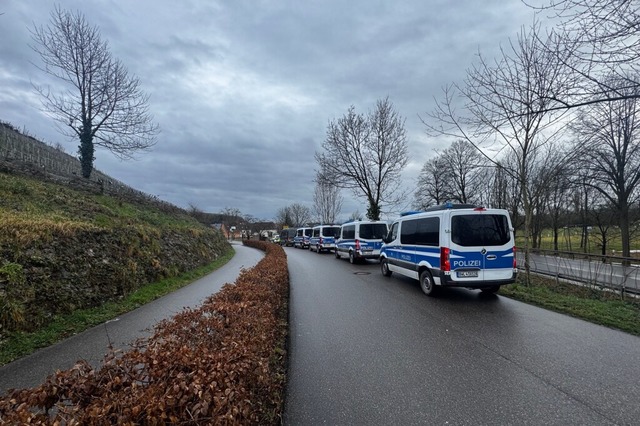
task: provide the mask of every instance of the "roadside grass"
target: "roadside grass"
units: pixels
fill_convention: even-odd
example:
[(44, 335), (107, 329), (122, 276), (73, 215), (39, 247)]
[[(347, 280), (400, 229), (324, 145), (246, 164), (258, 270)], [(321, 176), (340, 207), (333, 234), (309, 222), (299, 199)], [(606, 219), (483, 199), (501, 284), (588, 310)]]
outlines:
[(544, 308), (576, 317), (594, 323), (640, 336), (640, 299), (629, 297), (623, 298), (618, 294), (593, 287), (576, 285), (562, 282), (557, 282), (553, 279), (532, 275), (532, 282), (530, 286), (524, 285), (524, 275), (520, 274), (515, 284), (501, 287), (500, 295)]
[(0, 366), (32, 353), (40, 348), (49, 346), (65, 338), (107, 321), (141, 306), (185, 286), (223, 266), (233, 257), (235, 251), (230, 249), (213, 262), (195, 270), (170, 278), (146, 285), (119, 301), (108, 302), (98, 307), (79, 310), (67, 315), (60, 315), (53, 318), (51, 322), (35, 332), (17, 332), (9, 333), (6, 339), (0, 342)]

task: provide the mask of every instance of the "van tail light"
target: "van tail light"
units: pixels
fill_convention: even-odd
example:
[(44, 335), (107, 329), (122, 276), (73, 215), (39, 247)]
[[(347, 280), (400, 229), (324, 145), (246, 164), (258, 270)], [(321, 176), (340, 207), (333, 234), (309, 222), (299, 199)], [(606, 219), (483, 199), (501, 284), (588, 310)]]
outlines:
[(355, 247), (356, 251), (359, 251), (361, 248), (360, 243), (358, 239), (356, 239), (355, 242)]
[(446, 247), (441, 247), (440, 252), (440, 267), (441, 271), (446, 272), (450, 271), (451, 270), (450, 263), (450, 249)]
[(516, 247), (514, 245), (513, 250), (513, 268), (514, 270), (517, 269), (516, 251)]

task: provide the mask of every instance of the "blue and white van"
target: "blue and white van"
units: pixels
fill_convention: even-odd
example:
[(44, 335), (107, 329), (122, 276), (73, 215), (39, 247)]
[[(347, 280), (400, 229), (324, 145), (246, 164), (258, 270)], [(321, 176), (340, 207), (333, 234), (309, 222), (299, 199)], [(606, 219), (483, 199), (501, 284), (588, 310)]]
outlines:
[(299, 248), (308, 248), (311, 235), (312, 235), (312, 227), (303, 227), (297, 229), (296, 235), (294, 238), (294, 247)]
[(333, 251), (335, 248), (335, 243), (337, 238), (340, 234), (340, 226), (334, 225), (321, 225), (313, 227), (309, 243), (309, 250), (319, 253), (323, 251)]
[(345, 223), (341, 227), (341, 232), (338, 240), (336, 244), (335, 257), (339, 260), (342, 255), (347, 256), (349, 260), (352, 264), (361, 259), (379, 259), (380, 254), (380, 250), (383, 244), (382, 239), (388, 234), (388, 226), (386, 222), (382, 221), (353, 221)]
[(394, 272), (419, 280), (423, 292), (428, 295), (434, 295), (440, 287), (463, 287), (479, 289), (485, 292), (496, 293), (502, 285), (514, 283), (517, 274), (513, 228), (508, 212), (502, 209), (489, 209), (467, 205), (448, 204), (434, 207), (422, 212), (414, 212), (403, 215), (391, 225), (380, 254), (381, 270), (383, 275), (389, 276)]

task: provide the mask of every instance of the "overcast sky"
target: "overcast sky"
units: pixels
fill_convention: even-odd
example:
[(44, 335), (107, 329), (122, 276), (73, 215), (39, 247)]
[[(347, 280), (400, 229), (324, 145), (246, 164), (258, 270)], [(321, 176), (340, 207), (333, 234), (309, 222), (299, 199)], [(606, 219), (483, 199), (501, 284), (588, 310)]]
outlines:
[[(228, 206), (259, 219), (273, 220), (278, 209), (296, 202), (312, 208), (315, 170), (314, 152), (321, 150), (328, 122), (343, 116), (351, 104), (362, 114), (374, 108), (376, 100), (388, 97), (407, 124), (410, 162), (403, 173), (404, 188), (412, 194), (423, 163), (450, 142), (428, 138), (419, 117), (433, 108), (433, 97), (440, 97), (442, 87), (454, 81), (460, 82), (479, 51), (488, 58), (532, 21), (534, 13), (519, 0), (302, 1), (214, 0), (167, 1), (163, 0), (67, 0), (59, 2), (64, 9), (82, 12), (89, 23), (98, 26), (111, 51), (141, 83), (143, 90), (150, 95), (150, 109), (161, 130), (153, 151), (140, 154), (135, 161), (120, 161), (107, 151), (97, 150), (95, 168), (131, 186), (185, 208), (191, 205), (207, 212), (218, 212)], [(53, 119), (41, 112), (41, 101), (31, 85), (47, 83), (49, 79), (33, 64), (40, 64), (39, 58), (30, 48), (30, 27), (47, 24), (55, 2), (36, 0), (0, 0), (0, 119), (48, 143), (62, 145), (68, 153), (76, 156), (78, 143), (58, 133)], [(350, 192), (343, 192), (342, 220), (357, 210), (364, 215), (367, 203)], [(395, 210), (408, 209), (412, 198)]]

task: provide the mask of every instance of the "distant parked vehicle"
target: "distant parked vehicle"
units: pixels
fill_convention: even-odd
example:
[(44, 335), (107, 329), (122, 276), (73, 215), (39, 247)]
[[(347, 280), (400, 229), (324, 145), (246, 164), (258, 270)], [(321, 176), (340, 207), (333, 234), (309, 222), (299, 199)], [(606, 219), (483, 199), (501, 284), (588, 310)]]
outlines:
[(294, 228), (285, 228), (287, 229), (283, 229), (280, 233), (280, 244), (288, 247), (289, 246), (293, 246), (294, 244), (294, 240), (296, 233), (297, 230)]
[(309, 227), (303, 227), (297, 229), (296, 235), (294, 238), (294, 247), (303, 249), (309, 247), (309, 241), (313, 231), (313, 228)]
[(313, 228), (313, 232), (309, 242), (309, 250), (319, 253), (323, 251), (334, 251), (336, 239), (340, 234), (340, 226), (334, 225), (320, 225)]
[(278, 244), (280, 244), (281, 240), (279, 235), (275, 235), (271, 238), (271, 242)]
[(379, 259), (380, 252), (383, 242), (383, 238), (388, 234), (388, 227), (386, 222), (382, 221), (355, 221), (346, 223), (341, 226), (341, 232), (338, 240), (336, 244), (335, 256), (338, 260), (343, 255), (348, 257), (351, 264), (361, 259)]

